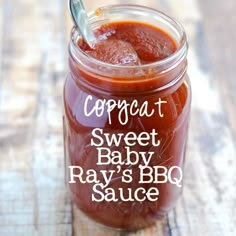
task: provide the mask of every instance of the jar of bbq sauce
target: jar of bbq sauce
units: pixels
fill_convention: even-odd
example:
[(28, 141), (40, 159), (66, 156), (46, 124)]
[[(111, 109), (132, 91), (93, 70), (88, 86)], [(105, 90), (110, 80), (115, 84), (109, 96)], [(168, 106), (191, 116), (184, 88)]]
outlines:
[(189, 79), (186, 73), (187, 63), (187, 44), (185, 32), (180, 24), (168, 16), (156, 10), (136, 5), (114, 5), (100, 8), (89, 15), (90, 21), (98, 42), (92, 50), (82, 39), (80, 33), (73, 27), (69, 47), (69, 66), (70, 72), (65, 82), (64, 91), (64, 138), (67, 182), (74, 201), (80, 210), (95, 221), (107, 226), (122, 229), (135, 229), (149, 226), (175, 206), (176, 202), (182, 191), (183, 169), (191, 100), (191, 92)]

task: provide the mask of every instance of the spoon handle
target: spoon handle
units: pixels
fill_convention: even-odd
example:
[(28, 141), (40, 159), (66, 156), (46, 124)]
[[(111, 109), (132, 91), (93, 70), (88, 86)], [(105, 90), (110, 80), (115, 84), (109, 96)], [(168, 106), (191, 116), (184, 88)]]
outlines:
[(74, 22), (81, 34), (86, 43), (92, 48), (94, 48), (94, 43), (95, 45), (96, 40), (95, 36), (92, 30), (89, 22), (88, 17), (85, 10), (82, 0), (69, 0), (69, 5), (72, 18)]

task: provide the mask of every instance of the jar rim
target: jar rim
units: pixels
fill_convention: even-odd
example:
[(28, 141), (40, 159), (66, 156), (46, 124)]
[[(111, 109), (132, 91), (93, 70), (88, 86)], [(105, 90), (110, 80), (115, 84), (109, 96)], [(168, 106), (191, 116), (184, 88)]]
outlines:
[[(173, 61), (177, 61), (182, 59), (186, 57), (187, 53), (188, 46), (187, 41), (187, 37), (183, 27), (178, 21), (159, 10), (152, 8), (140, 5), (132, 4), (116, 4), (112, 5), (102, 6), (95, 10), (88, 13), (89, 20), (90, 19), (98, 17), (97, 11), (103, 14), (115, 12), (120, 11), (125, 9), (126, 11), (135, 9), (137, 11), (145, 11), (150, 14), (157, 15), (165, 20), (175, 28), (181, 36), (180, 37), (179, 44), (176, 50), (171, 54), (165, 58), (157, 61), (145, 64), (139, 65), (128, 65), (112, 64), (101, 61), (91, 57), (86, 54), (77, 44), (79, 36), (81, 36), (76, 26), (73, 26), (71, 33), (71, 42), (69, 45), (69, 49), (76, 54), (80, 54), (84, 60), (88, 60), (93, 63), (97, 66), (104, 66), (114, 70), (119, 69), (126, 70), (138, 68), (139, 69), (146, 69), (150, 67), (156, 67), (171, 63)], [(134, 22), (140, 22), (135, 20), (134, 20)], [(74, 55), (76, 60), (76, 55)]]

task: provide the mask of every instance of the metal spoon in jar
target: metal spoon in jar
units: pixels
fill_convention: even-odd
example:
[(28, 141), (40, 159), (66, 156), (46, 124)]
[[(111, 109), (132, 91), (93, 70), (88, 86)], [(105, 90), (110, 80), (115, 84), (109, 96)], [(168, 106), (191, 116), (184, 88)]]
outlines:
[(74, 22), (81, 34), (85, 42), (92, 48), (94, 48), (97, 40), (93, 32), (86, 13), (82, 0), (69, 0), (69, 6), (72, 18)]

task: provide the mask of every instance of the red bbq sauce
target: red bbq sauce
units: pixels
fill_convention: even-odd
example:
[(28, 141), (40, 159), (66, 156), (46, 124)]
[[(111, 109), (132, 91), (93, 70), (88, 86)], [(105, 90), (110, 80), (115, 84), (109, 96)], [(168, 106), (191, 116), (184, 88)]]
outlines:
[[(190, 98), (185, 76), (173, 85), (159, 91), (158, 88), (174, 80), (174, 76), (181, 70), (181, 63), (176, 73), (172, 72), (163, 75), (151, 70), (141, 76), (128, 74), (127, 78), (116, 76), (116, 71), (102, 81), (99, 74), (93, 73), (81, 67), (70, 58), (71, 75), (66, 82), (64, 92), (64, 104), (65, 108), (64, 123), (64, 136), (66, 155), (66, 166), (72, 165), (82, 167), (84, 172), (89, 169), (97, 170), (99, 181), (105, 182), (99, 170), (116, 170), (117, 166), (112, 164), (106, 165), (97, 165), (97, 157), (98, 153), (96, 147), (91, 146), (92, 131), (95, 127), (102, 129), (104, 133), (112, 134), (132, 132), (138, 135), (143, 132), (150, 132), (154, 129), (158, 134), (159, 146), (155, 147), (150, 142), (147, 146), (135, 145), (130, 147), (130, 151), (143, 152), (153, 151), (154, 155), (148, 165), (152, 167), (160, 165), (168, 167), (175, 166), (183, 167)], [(163, 216), (175, 203), (181, 192), (180, 188), (168, 182), (161, 184), (149, 183), (138, 184), (140, 178), (139, 165), (142, 164), (140, 160), (136, 165), (128, 166), (121, 166), (121, 170), (132, 169), (132, 183), (122, 183), (120, 174), (116, 173), (107, 187), (112, 187), (119, 201), (107, 201), (95, 202), (91, 199), (94, 183), (82, 183), (78, 181), (69, 185), (74, 200), (78, 207), (88, 216), (98, 222), (111, 227), (132, 229), (144, 227), (153, 223), (158, 218)], [(116, 65), (133, 66), (145, 65), (166, 59), (178, 49), (178, 45), (172, 37), (164, 31), (151, 25), (138, 22), (128, 22), (124, 21), (105, 24), (95, 30), (96, 37), (101, 39), (94, 49), (90, 49), (82, 40), (78, 40), (78, 46), (87, 56), (105, 63)], [(131, 104), (135, 98), (138, 102), (137, 108), (145, 101), (149, 103), (148, 110), (154, 109), (154, 114), (158, 114), (158, 107), (153, 104), (160, 98), (168, 102), (162, 106), (163, 117), (156, 115), (142, 117), (128, 114), (129, 122), (124, 125), (119, 122), (119, 109), (115, 108), (110, 115), (112, 122), (110, 123), (106, 111), (99, 117), (94, 114), (88, 117), (84, 113), (85, 101), (88, 95), (92, 96), (90, 108), (100, 99), (121, 99)], [(121, 201), (119, 197), (119, 189), (123, 189), (124, 195), (128, 196), (128, 187), (133, 191), (141, 187), (147, 190), (153, 187), (159, 189), (158, 201)], [(112, 151), (120, 151), (123, 155), (124, 162), (126, 157), (123, 139), (118, 146), (114, 145), (108, 148)], [(144, 193), (141, 191), (137, 194), (142, 198)], [(108, 147), (105, 141), (103, 147)]]
[(164, 31), (147, 24), (136, 22), (117, 22), (104, 25), (95, 31), (95, 36), (99, 39), (98, 43), (93, 50), (89, 48), (87, 44), (81, 40), (77, 45), (89, 55), (98, 60), (108, 63), (112, 64), (133, 65), (145, 64), (158, 61), (163, 59), (167, 57), (173, 53), (177, 48), (175, 41)]

